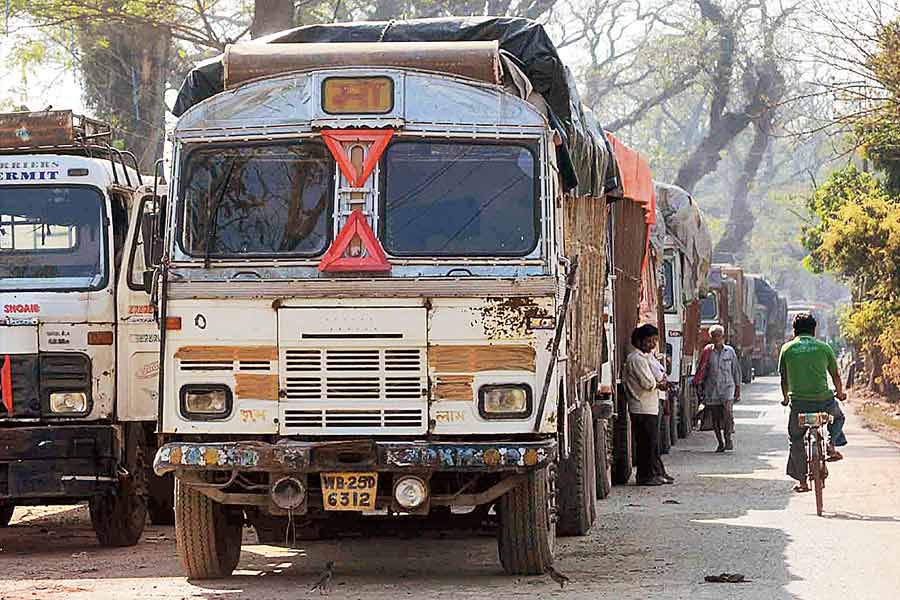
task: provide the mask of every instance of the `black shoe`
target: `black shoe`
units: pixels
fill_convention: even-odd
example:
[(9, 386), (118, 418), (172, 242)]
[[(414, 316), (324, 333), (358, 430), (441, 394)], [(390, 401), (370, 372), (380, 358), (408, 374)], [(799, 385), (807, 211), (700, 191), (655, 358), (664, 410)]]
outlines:
[(666, 484), (665, 480), (661, 477), (657, 476), (644, 481), (637, 482), (637, 486), (660, 486)]
[(717, 453), (724, 453), (725, 451), (725, 447), (724, 445), (720, 443), (717, 447), (715, 451)]
[(726, 440), (724, 449), (728, 451), (732, 451), (734, 448), (732, 440), (728, 439), (730, 440)]
[(663, 474), (661, 477), (663, 480), (665, 484), (674, 484), (676, 480), (672, 476), (667, 474)]

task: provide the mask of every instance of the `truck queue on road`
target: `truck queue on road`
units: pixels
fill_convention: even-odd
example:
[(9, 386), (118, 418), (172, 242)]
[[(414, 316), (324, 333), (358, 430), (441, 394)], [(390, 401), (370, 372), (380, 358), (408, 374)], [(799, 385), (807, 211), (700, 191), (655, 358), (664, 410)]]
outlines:
[(499, 560), (508, 574), (544, 574), (552, 565), (557, 535), (586, 535), (597, 520), (597, 501), (633, 477), (633, 440), (620, 372), (635, 326), (649, 322), (660, 330), (659, 356), (670, 385), (659, 397), (661, 451), (691, 433), (699, 406), (690, 382), (711, 325), (722, 324), (747, 376), (773, 372), (788, 304), (764, 279), (731, 264), (712, 264), (712, 242), (700, 208), (686, 190), (654, 180), (648, 160), (604, 128), (585, 106), (543, 27), (529, 20), (480, 18), (334, 24), (297, 28), (254, 43), (230, 45), (223, 56), (195, 68), (178, 94), (169, 185), (145, 184), (126, 154), (96, 142), (97, 135), (65, 111), (0, 116), (0, 391), (0, 507), (8, 522), (15, 504), (89, 499), (93, 523), (103, 544), (136, 544), (148, 512), (161, 523), (174, 516), (178, 551), (186, 574), (194, 579), (228, 576), (239, 563), (243, 524), (253, 525), (261, 542), (285, 543), (287, 532), (315, 537), (321, 526), (361, 515), (417, 517), (469, 510), (496, 526)]

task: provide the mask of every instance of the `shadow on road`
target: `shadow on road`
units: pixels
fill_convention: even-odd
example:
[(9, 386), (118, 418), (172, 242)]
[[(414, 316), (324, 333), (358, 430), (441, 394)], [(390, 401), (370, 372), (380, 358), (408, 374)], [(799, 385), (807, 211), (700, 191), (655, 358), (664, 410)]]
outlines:
[[(84, 510), (60, 526), (53, 518), (35, 520), (0, 531), (0, 561), (7, 559), (3, 579), (93, 579), (156, 578), (177, 583), (189, 597), (222, 600), (314, 596), (308, 591), (327, 560), (337, 561), (332, 595), (373, 598), (425, 595), (488, 598), (515, 595), (545, 597), (570, 594), (592, 598), (665, 598), (718, 599), (735, 597), (771, 600), (796, 600), (785, 587), (796, 580), (787, 567), (787, 549), (792, 540), (771, 515), (784, 512), (791, 498), (790, 483), (783, 474), (787, 443), (783, 420), (766, 419), (779, 398), (776, 378), (765, 378), (748, 387), (741, 407), (736, 412), (735, 452), (716, 455), (713, 434), (694, 432), (690, 439), (680, 440), (664, 461), (678, 484), (659, 488), (618, 487), (607, 501), (599, 503), (597, 524), (588, 537), (559, 539), (557, 568), (573, 580), (563, 593), (547, 578), (513, 578), (502, 575), (493, 538), (481, 536), (462, 539), (345, 538), (332, 541), (302, 543), (292, 549), (252, 544), (256, 536), (248, 528), (238, 572), (229, 579), (184, 583), (175, 550), (173, 528), (150, 526), (138, 547), (121, 549), (102, 549), (96, 543)], [(723, 572), (745, 574), (749, 584), (705, 584), (704, 576)], [(900, 517), (859, 515), (838, 511), (827, 518), (842, 520), (898, 521)], [(879, 447), (867, 447), (862, 452), (881, 452)], [(21, 560), (28, 555), (41, 560)]]

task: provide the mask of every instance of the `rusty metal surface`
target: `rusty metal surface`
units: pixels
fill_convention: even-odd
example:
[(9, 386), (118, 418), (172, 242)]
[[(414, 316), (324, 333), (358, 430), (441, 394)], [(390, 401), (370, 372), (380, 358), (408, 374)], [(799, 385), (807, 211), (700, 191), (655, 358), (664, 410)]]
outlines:
[(78, 115), (69, 110), (52, 111), (0, 113), (0, 152), (20, 152), (27, 149), (43, 149), (55, 147), (69, 147), (103, 143), (108, 142), (111, 130), (108, 124)]
[(223, 58), (225, 90), (232, 89), (246, 82), (287, 72), (339, 67), (404, 67), (455, 75), (499, 85), (501, 73), (498, 41), (482, 42), (402, 42), (354, 43), (262, 44), (254, 42), (228, 45)]
[(492, 297), (486, 299), (481, 309), (482, 322), (486, 334), (489, 339), (519, 339), (528, 338), (536, 328), (551, 329), (555, 326), (555, 318), (551, 303), (545, 298), (543, 302), (534, 297)]
[(532, 346), (520, 344), (493, 345), (482, 344), (478, 345), (432, 345), (428, 347), (428, 358), (430, 369), (435, 373), (470, 373), (501, 370), (506, 371), (522, 371), (535, 372), (536, 366), (536, 352)]
[(73, 145), (75, 141), (73, 115), (72, 111), (54, 111), (50, 112), (23, 112), (0, 114), (0, 149), (19, 149), (65, 145)]
[[(555, 438), (528, 442), (469, 443), (465, 442), (380, 442), (371, 440), (342, 442), (288, 442), (276, 444), (261, 442), (226, 442), (214, 443), (172, 442), (160, 448), (154, 460), (154, 470), (159, 475), (178, 470), (192, 471), (211, 470), (254, 472), (310, 472), (317, 468), (331, 468), (343, 464), (341, 453), (353, 452), (364, 455), (362, 461), (381, 471), (425, 470), (446, 471), (522, 471), (539, 468), (553, 461), (556, 455), (557, 445)], [(328, 456), (330, 451), (336, 458), (331, 461), (321, 459)], [(364, 451), (358, 448), (358, 443), (364, 443), (368, 449)]]
[(239, 373), (235, 373), (235, 395), (240, 399), (245, 398), (276, 401), (278, 399), (279, 383), (277, 374)]
[(183, 346), (176, 351), (175, 358), (182, 360), (225, 361), (252, 361), (275, 360), (278, 354), (277, 346), (231, 346), (221, 345), (219, 346)]

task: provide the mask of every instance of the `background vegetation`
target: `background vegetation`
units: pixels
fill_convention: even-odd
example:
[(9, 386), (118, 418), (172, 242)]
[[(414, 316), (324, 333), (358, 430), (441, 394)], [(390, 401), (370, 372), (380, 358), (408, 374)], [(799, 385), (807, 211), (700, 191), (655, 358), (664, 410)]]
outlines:
[(0, 104), (8, 109), (29, 102), (34, 110), (46, 106), (35, 89), (54, 72), (76, 71), (86, 107), (116, 125), (120, 142), (136, 152), (147, 169), (161, 153), (166, 123), (166, 102), (195, 62), (219, 54), (227, 44), (310, 23), (367, 19), (382, 20), (453, 15), (519, 15), (544, 22), (581, 82), (582, 95), (608, 129), (649, 157), (655, 176), (691, 191), (708, 216), (716, 241), (716, 260), (737, 262), (764, 275), (789, 298), (839, 304), (851, 299), (843, 319), (847, 336), (866, 354), (872, 386), (900, 381), (900, 310), (897, 262), (900, 239), (897, 205), (900, 182), (900, 33), (896, 3), (882, 0), (373, 0), (5, 0), (5, 35), (0, 40), (13, 68), (6, 71)]

